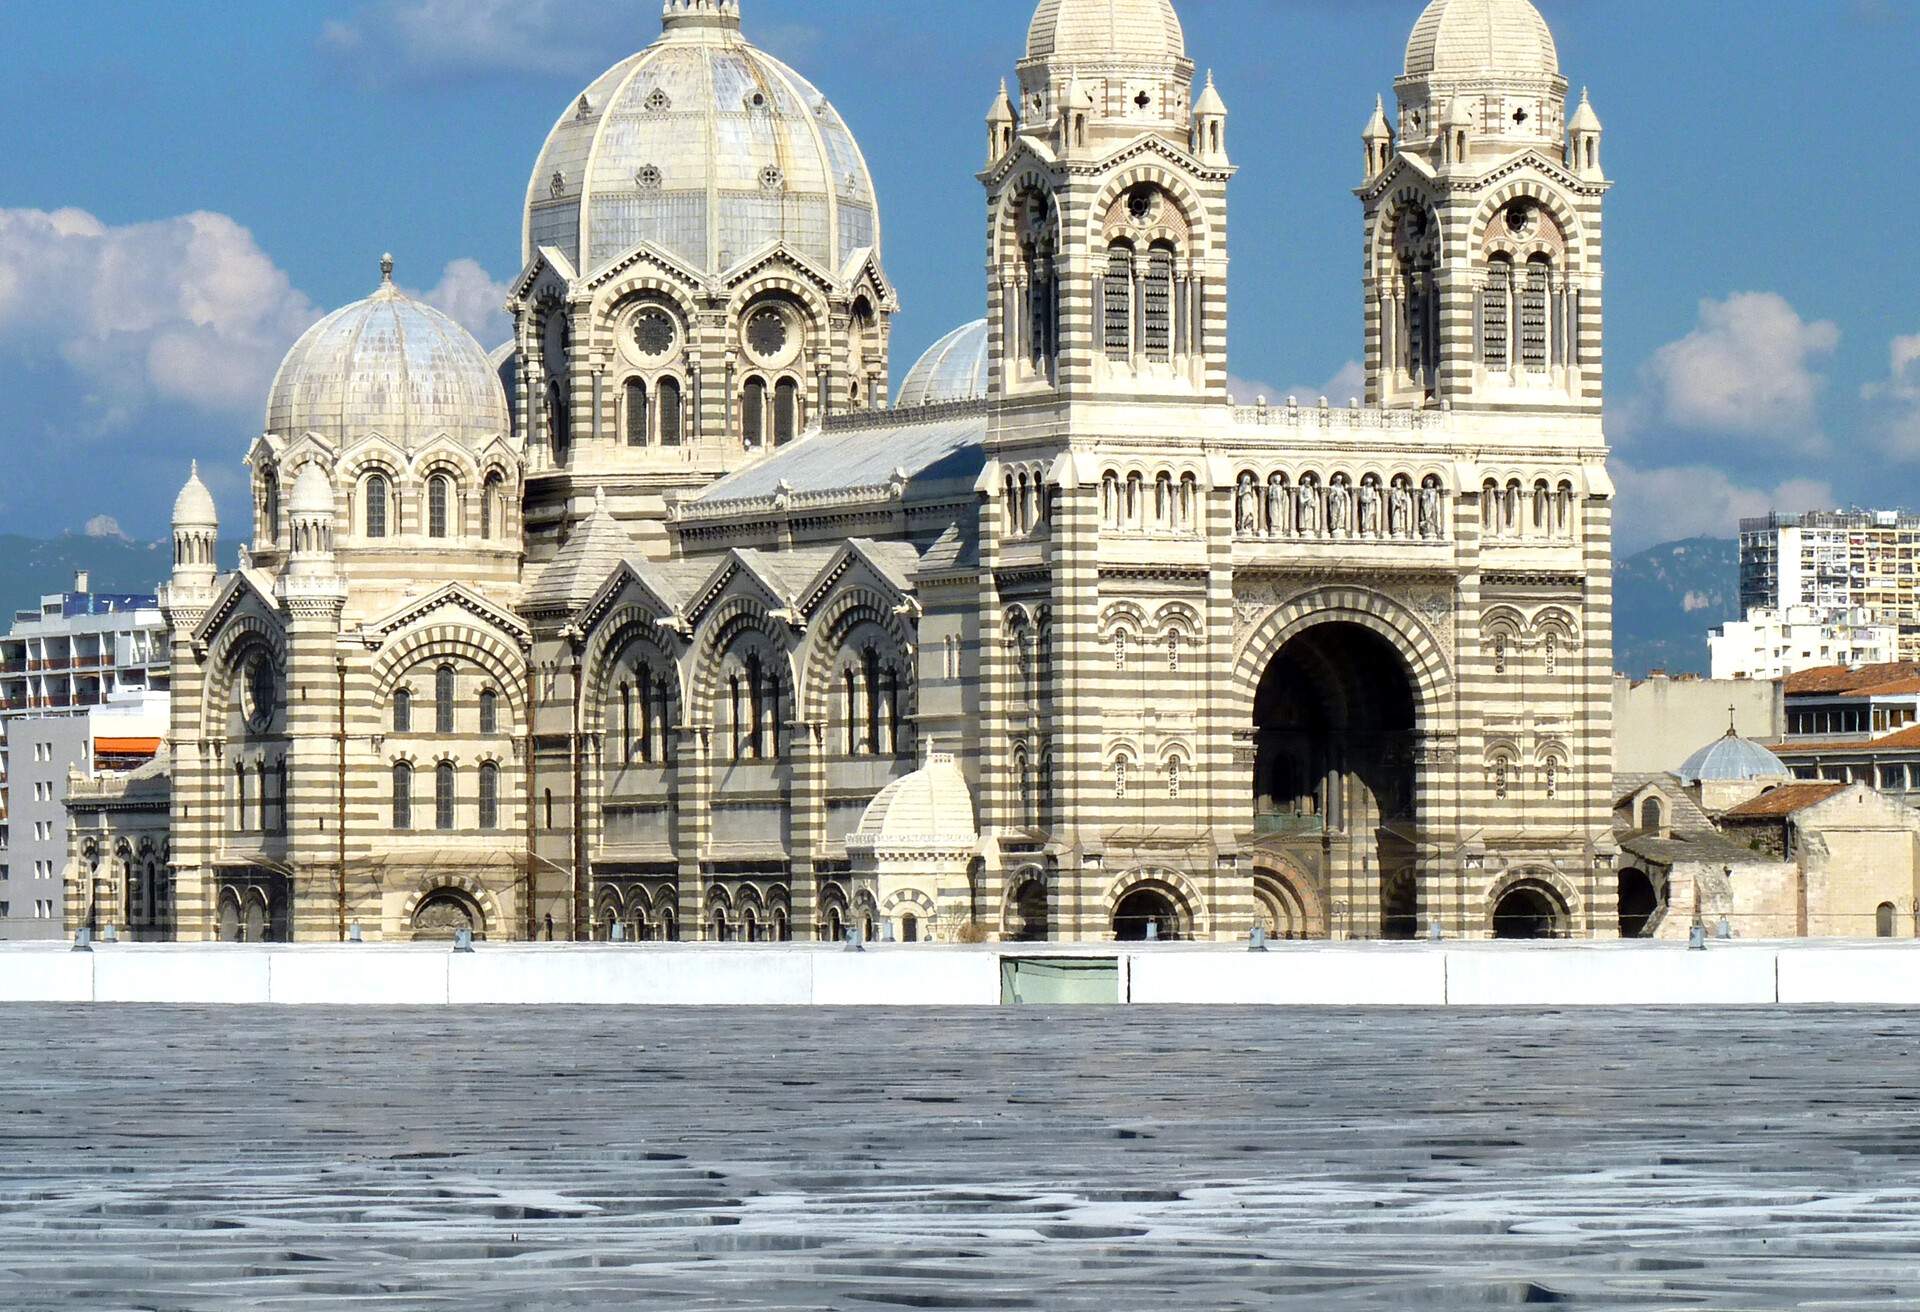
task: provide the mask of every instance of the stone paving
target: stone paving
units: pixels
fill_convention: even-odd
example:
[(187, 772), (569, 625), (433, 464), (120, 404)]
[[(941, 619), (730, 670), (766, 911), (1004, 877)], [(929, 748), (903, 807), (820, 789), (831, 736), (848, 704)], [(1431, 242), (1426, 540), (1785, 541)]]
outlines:
[(1920, 1013), (1818, 1011), (1617, 1013), (1089, 1011), (908, 1012), (608, 1010), (299, 1011), (0, 1007), (0, 1308), (207, 1309), (647, 1307), (669, 1309), (1461, 1309), (1534, 1303), (1588, 1308), (1911, 1309), (1920, 1298)]

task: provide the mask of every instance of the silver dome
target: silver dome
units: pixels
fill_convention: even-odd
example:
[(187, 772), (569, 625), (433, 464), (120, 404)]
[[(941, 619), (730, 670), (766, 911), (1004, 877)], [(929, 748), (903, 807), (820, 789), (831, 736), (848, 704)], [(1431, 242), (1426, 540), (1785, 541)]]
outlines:
[(443, 433), (473, 448), (512, 431), (507, 402), (496, 368), (476, 341), (450, 317), (401, 293), (388, 278), (372, 297), (332, 313), (309, 330), (290, 351), (277, 374), (270, 395), (265, 427), (270, 434), (292, 438), (312, 431), (340, 446), (375, 431), (407, 447)]
[(988, 385), (988, 322), (983, 318), (962, 326), (946, 335), (926, 351), (909, 371), (899, 389), (895, 403), (900, 408), (985, 398)]
[(1556, 42), (1547, 23), (1530, 0), (1433, 0), (1417, 21), (1407, 46), (1405, 78), (1468, 77), (1490, 73), (1558, 76), (1559, 66)]
[(189, 479), (183, 486), (174, 503), (171, 522), (175, 527), (217, 527), (218, 517), (215, 502), (209, 490), (198, 474), (197, 461), (193, 461)]
[(651, 242), (705, 275), (715, 275), (778, 240), (837, 275), (859, 251), (880, 247), (880, 224), (873, 183), (858, 144), (837, 111), (811, 83), (740, 35), (737, 6), (701, 5), (693, 13), (668, 13), (663, 37), (604, 74), (570, 105), (550, 134), (530, 180), (524, 236), (526, 260), (544, 245), (562, 250), (581, 276), (597, 270), (643, 242)]
[(1695, 752), (1681, 767), (1678, 773), (1683, 782), (1737, 782), (1791, 777), (1791, 771), (1775, 754), (1757, 742), (1730, 733)]

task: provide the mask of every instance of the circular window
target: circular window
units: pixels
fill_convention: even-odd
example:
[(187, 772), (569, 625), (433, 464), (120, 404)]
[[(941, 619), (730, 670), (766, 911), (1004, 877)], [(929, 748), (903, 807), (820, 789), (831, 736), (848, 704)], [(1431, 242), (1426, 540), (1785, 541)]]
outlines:
[(647, 97), (644, 103), (645, 108), (650, 112), (659, 113), (667, 111), (671, 106), (671, 101), (667, 94), (661, 89), (656, 88)]
[(1130, 217), (1137, 223), (1147, 223), (1158, 214), (1160, 207), (1160, 199), (1158, 191), (1151, 187), (1137, 187), (1128, 194), (1127, 206)]
[(783, 171), (776, 165), (768, 165), (761, 170), (760, 177), (760, 184), (765, 191), (776, 192), (782, 189), (785, 180)]
[(1538, 212), (1532, 205), (1523, 202), (1514, 205), (1509, 211), (1506, 225), (1515, 237), (1524, 238), (1530, 235), (1537, 226)]
[(656, 166), (650, 164), (641, 167), (636, 173), (635, 180), (638, 186), (643, 190), (651, 191), (660, 189), (663, 184), (663, 176), (661, 170)]
[(257, 732), (265, 730), (273, 716), (275, 708), (275, 678), (271, 660), (264, 652), (256, 652), (245, 665), (242, 691), (244, 715), (250, 728)]
[(783, 355), (789, 343), (790, 335), (786, 317), (776, 309), (760, 309), (753, 314), (747, 324), (746, 339), (749, 350), (764, 363), (771, 363)]
[(677, 339), (677, 327), (672, 316), (663, 309), (648, 308), (641, 311), (634, 320), (633, 330), (635, 347), (645, 357), (656, 358), (666, 355), (673, 347)]

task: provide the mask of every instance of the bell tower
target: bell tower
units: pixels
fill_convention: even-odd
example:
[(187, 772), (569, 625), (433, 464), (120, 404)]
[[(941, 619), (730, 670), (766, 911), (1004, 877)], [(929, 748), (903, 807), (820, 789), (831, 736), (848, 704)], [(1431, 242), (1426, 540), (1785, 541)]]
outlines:
[(1554, 36), (1530, 0), (1432, 0), (1412, 31), (1398, 94), (1397, 133), (1379, 103), (1363, 134), (1366, 176), (1358, 192), (1365, 206), (1368, 400), (1391, 407), (1599, 410), (1602, 393), (1602, 201), (1610, 185), (1599, 168), (1599, 120), (1584, 99), (1571, 124)]
[(988, 289), (992, 394), (998, 397), (1224, 399), (1226, 379), (1226, 189), (1234, 170), (1226, 149), (1227, 106), (1209, 79), (1197, 105), (1183, 31), (1170, 0), (1042, 0), (1031, 24), (1025, 58), (1018, 64), (1018, 105), (1002, 94), (988, 115), (989, 168), (980, 176), (989, 196)]

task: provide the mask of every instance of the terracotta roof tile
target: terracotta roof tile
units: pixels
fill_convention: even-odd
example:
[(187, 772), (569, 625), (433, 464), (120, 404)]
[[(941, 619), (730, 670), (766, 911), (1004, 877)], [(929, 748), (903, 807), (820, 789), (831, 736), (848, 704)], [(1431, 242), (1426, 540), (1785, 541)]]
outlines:
[(1851, 692), (1906, 681), (1920, 680), (1920, 661), (1887, 663), (1850, 668), (1840, 665), (1817, 667), (1787, 675), (1782, 682), (1786, 696)]
[(1723, 819), (1757, 819), (1785, 817), (1824, 801), (1848, 788), (1850, 784), (1835, 782), (1809, 782), (1782, 786), (1727, 811)]
[(1920, 749), (1920, 724), (1877, 737), (1840, 739), (1788, 739), (1768, 744), (1771, 750), (1784, 757), (1800, 756), (1810, 753), (1870, 753), (1889, 750), (1909, 750)]

